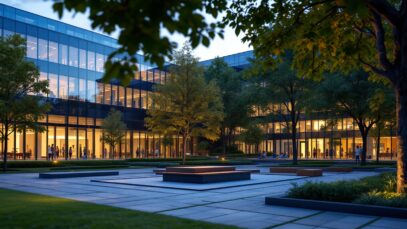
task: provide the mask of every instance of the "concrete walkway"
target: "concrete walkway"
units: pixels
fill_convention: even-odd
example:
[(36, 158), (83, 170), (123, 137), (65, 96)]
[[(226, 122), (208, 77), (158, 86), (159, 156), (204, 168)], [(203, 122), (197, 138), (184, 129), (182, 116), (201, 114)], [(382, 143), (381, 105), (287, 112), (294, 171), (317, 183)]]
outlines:
[[(12, 174), (0, 175), (0, 188), (5, 188), (82, 201), (136, 210), (156, 213), (191, 219), (230, 225), (245, 228), (345, 228), (369, 228), (373, 229), (382, 228), (407, 228), (407, 220), (392, 218), (384, 218), (372, 216), (319, 211), (306, 209), (264, 205), (265, 196), (281, 196), (290, 188), (292, 181), (300, 184), (309, 181), (324, 181), (329, 182), (344, 179), (356, 179), (377, 174), (373, 172), (353, 172), (351, 173), (325, 173), (324, 177), (310, 178), (305, 178), (293, 181), (286, 180), (270, 183), (203, 191), (182, 190), (176, 189), (125, 185), (94, 182), (90, 182), (93, 178), (42, 179), (38, 179), (38, 174)], [(111, 177), (99, 177), (98, 179), (152, 178), (156, 176), (151, 169), (125, 169), (120, 171), (120, 176)], [(237, 166), (241, 169), (260, 169), (254, 166)], [(262, 173), (266, 174), (267, 168), (261, 168)]]

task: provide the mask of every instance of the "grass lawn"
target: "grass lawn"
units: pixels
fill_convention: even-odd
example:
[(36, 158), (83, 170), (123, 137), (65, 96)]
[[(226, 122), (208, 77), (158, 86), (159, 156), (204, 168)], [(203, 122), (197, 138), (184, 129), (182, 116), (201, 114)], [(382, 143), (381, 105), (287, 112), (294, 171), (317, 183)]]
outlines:
[(112, 207), (94, 204), (47, 196), (32, 194), (12, 190), (0, 189), (0, 228), (81, 228), (107, 228), (111, 229), (116, 228), (208, 228), (234, 228), (232, 227), (178, 218), (169, 216), (123, 209)]

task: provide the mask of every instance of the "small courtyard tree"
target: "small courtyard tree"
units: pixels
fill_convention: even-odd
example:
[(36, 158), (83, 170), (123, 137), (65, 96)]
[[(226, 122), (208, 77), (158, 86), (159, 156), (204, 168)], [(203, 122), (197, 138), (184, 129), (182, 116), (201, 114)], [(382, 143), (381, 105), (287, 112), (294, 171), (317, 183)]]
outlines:
[(185, 45), (181, 50), (175, 53), (175, 60), (174, 65), (169, 69), (170, 77), (164, 85), (159, 85), (155, 86), (152, 96), (152, 106), (147, 112), (149, 116), (145, 119), (147, 128), (152, 131), (164, 135), (175, 135), (179, 134), (182, 136), (183, 148), (183, 163), (185, 163), (188, 141), (192, 136), (196, 137), (201, 136), (210, 140), (214, 140), (218, 139), (220, 133), (219, 128), (223, 119), (223, 107), (219, 87), (212, 81), (206, 84), (203, 74), (203, 68), (199, 66), (198, 61), (193, 55), (189, 45)]
[(118, 144), (122, 143), (123, 139), (126, 135), (127, 127), (125, 123), (122, 120), (123, 115), (120, 111), (112, 109), (109, 113), (107, 117), (103, 120), (102, 125), (102, 135), (100, 140), (109, 145), (113, 159), (114, 159), (115, 149)]
[(250, 124), (239, 136), (242, 141), (247, 144), (250, 145), (254, 146), (255, 148), (256, 153), (259, 153), (259, 146), (263, 140), (264, 138), (264, 134), (262, 130), (255, 124)]
[(381, 116), (385, 111), (381, 110), (385, 108), (385, 100), (381, 99), (383, 86), (381, 82), (373, 82), (368, 79), (368, 74), (363, 71), (358, 71), (352, 73), (347, 76), (339, 73), (326, 75), (325, 79), (320, 84), (316, 89), (316, 93), (314, 95), (315, 107), (319, 107), (319, 109), (326, 111), (335, 116), (343, 116), (343, 115), (351, 117), (357, 126), (362, 138), (363, 145), (362, 147), (361, 164), (365, 166), (366, 162), (367, 138), (372, 127), (381, 121)]
[(8, 136), (16, 131), (21, 131), (25, 129), (29, 129), (42, 132), (45, 128), (37, 123), (37, 120), (43, 117), (46, 112), (50, 109), (50, 105), (43, 99), (37, 95), (41, 93), (45, 94), (49, 92), (48, 87), (48, 81), (39, 81), (39, 72), (35, 64), (24, 59), (26, 52), (26, 41), (18, 35), (14, 35), (6, 38), (0, 38), (0, 120), (2, 127), (0, 130), (0, 136), (3, 146), (3, 171), (7, 170)]

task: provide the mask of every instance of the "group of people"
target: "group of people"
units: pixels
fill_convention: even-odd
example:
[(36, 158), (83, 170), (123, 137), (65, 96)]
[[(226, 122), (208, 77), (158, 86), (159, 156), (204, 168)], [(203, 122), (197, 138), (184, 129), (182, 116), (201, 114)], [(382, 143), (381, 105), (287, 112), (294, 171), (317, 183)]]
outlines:
[[(54, 146), (54, 144), (50, 145), (48, 145), (47, 150), (48, 160), (57, 160), (60, 156), (64, 157), (63, 156), (65, 153), (65, 148), (63, 147), (62, 146), (60, 150), (58, 146)], [(86, 145), (84, 148), (80, 147), (79, 152), (79, 154), (80, 158), (85, 159), (89, 158), (88, 157), (88, 153), (89, 153), (86, 147)], [(73, 148), (74, 147), (70, 146), (67, 153), (67, 158), (72, 159), (73, 152)]]

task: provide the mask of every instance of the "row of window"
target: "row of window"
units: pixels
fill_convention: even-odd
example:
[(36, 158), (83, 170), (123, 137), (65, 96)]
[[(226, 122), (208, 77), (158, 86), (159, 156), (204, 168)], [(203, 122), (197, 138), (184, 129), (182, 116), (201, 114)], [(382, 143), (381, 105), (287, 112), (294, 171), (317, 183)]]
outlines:
[(69, 77), (67, 76), (41, 72), (40, 75), (40, 80), (49, 80), (49, 86), (50, 92), (47, 96), (50, 98), (54, 98), (74, 100), (85, 101), (89, 102), (109, 105), (122, 106), (132, 108), (140, 108), (147, 109), (151, 102), (149, 98), (151, 91), (129, 88), (116, 85), (99, 83), (95, 81), (91, 80), (82, 79), (74, 77)]

